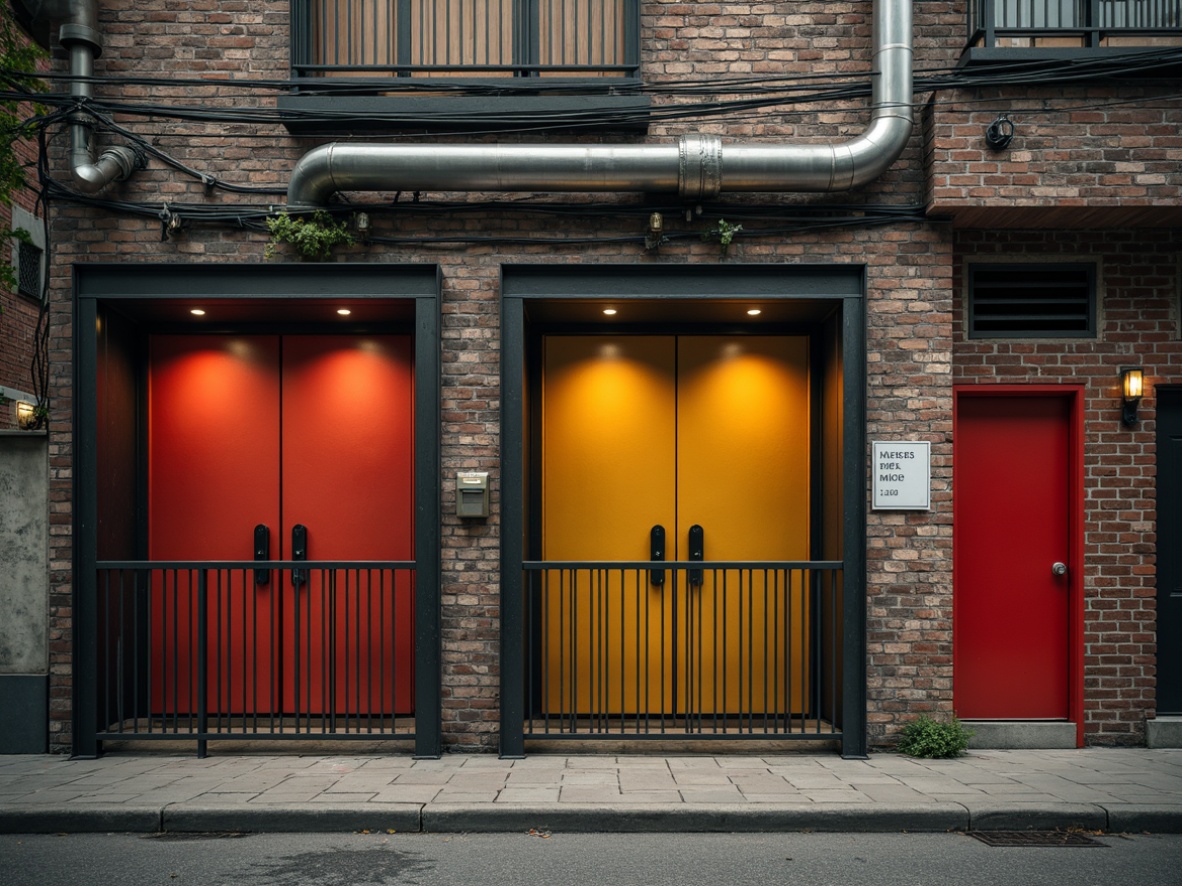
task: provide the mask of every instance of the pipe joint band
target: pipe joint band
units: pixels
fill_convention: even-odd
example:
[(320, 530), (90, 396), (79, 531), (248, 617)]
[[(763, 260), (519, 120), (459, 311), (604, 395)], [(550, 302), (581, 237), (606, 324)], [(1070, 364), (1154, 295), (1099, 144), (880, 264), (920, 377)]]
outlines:
[(678, 182), (679, 196), (686, 200), (714, 199), (721, 192), (722, 178), (721, 174), (722, 152), (722, 140), (716, 136), (686, 135), (679, 138), (679, 169)]
[(67, 47), (78, 44), (88, 47), (96, 58), (102, 54), (101, 34), (94, 28), (83, 24), (71, 23), (64, 23), (59, 27), (58, 39), (62, 46)]

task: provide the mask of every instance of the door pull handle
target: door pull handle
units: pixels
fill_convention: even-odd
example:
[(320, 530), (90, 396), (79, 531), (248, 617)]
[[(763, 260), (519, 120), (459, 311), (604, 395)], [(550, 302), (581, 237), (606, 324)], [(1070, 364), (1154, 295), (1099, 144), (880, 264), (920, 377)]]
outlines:
[[(653, 526), (650, 532), (650, 560), (654, 562), (661, 562), (665, 561), (666, 541), (666, 535), (664, 527), (658, 524)], [(651, 569), (650, 574), (650, 584), (656, 587), (663, 587), (665, 580), (665, 569)]]
[[(254, 561), (266, 561), (270, 559), (270, 552), (269, 529), (265, 524), (258, 524), (254, 529)], [(256, 586), (263, 586), (270, 583), (270, 569), (254, 569), (254, 581)]]
[[(694, 523), (689, 530), (689, 543), (688, 560), (693, 561), (704, 561), (704, 531), (702, 526)], [(688, 583), (692, 586), (700, 586), (703, 581), (703, 569), (690, 569), (687, 573)]]
[[(291, 560), (296, 561), (303, 561), (307, 559), (307, 528), (302, 524), (296, 524), (292, 530), (292, 539)], [(308, 581), (307, 569), (292, 568), (291, 576), (292, 584), (297, 590)]]

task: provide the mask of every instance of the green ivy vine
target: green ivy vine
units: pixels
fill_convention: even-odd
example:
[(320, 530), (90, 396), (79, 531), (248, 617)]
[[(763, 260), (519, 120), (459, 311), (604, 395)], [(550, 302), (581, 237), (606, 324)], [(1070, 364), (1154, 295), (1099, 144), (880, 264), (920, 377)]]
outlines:
[(343, 245), (352, 245), (356, 242), (347, 221), (337, 221), (328, 211), (316, 210), (310, 216), (294, 215), (283, 212), (266, 220), (271, 236), (266, 248), (265, 255), (268, 260), (274, 257), (279, 244), (288, 244), (306, 261), (325, 261), (331, 258), (334, 248)]

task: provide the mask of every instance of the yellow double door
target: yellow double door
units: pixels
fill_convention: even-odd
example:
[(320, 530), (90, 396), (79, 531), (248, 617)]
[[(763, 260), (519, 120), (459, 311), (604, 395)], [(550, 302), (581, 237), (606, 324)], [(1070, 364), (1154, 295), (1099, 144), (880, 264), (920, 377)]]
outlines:
[(704, 565), (701, 571), (624, 568), (574, 569), (549, 574), (542, 592), (542, 697), (550, 714), (598, 715), (786, 713), (800, 711), (807, 695), (808, 607), (801, 570), (711, 568), (711, 561), (805, 561), (809, 553), (809, 398), (807, 338), (791, 336), (552, 336), (543, 340), (541, 518), (544, 561), (650, 561), (654, 550), (654, 526), (664, 532), (660, 553), (666, 561), (691, 560), (691, 534)]

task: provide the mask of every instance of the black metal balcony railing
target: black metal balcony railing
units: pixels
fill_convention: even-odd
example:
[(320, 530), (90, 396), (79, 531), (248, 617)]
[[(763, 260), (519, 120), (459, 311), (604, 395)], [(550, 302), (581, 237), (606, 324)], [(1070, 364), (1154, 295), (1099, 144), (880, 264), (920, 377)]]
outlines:
[(203, 756), (206, 741), (233, 739), (410, 739), (414, 738), (414, 563), (404, 562), (107, 562), (97, 563), (98, 673), (98, 740), (192, 739)]
[(826, 562), (668, 562), (656, 567), (646, 562), (525, 562), (526, 739), (612, 738), (759, 739), (840, 739), (842, 563)]
[(1002, 47), (1057, 47), (1152, 46), (1161, 43), (1182, 42), (1182, 0), (971, 0), (969, 7), (969, 43), (973, 46)]
[(634, 77), (639, 67), (639, 0), (304, 0), (293, 4), (292, 53), (293, 78), (344, 77), (356, 80), (385, 80), (388, 89), (390, 77), (441, 78), (502, 78), (506, 77), (619, 78)]

